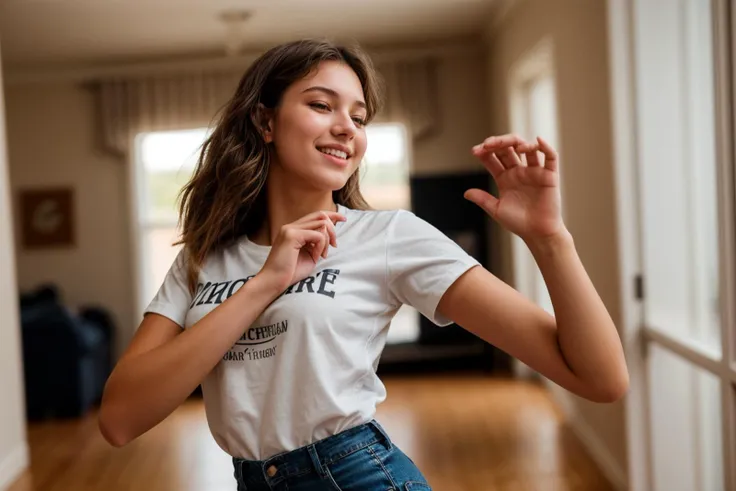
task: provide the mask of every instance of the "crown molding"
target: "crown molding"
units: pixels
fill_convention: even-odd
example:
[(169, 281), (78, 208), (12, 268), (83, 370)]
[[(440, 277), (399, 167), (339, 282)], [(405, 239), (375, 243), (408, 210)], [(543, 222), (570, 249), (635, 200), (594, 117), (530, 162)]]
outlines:
[[(234, 71), (243, 70), (266, 50), (250, 51), (237, 56), (202, 56), (174, 60), (133, 62), (107, 65), (85, 65), (67, 66), (49, 69), (15, 69), (11, 66), (4, 67), (5, 86), (58, 83), (77, 83), (82, 84), (105, 78), (126, 77), (138, 77), (196, 71)], [(428, 57), (452, 58), (482, 55), (486, 49), (481, 39), (465, 39), (441, 43), (430, 43), (420, 46), (369, 48), (365, 48), (375, 63), (382, 63), (400, 60), (407, 60)]]

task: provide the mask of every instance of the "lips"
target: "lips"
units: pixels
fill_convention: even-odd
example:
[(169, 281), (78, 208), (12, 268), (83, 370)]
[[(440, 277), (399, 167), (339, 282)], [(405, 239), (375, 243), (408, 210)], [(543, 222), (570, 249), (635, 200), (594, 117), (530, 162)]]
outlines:
[(336, 144), (331, 144), (327, 145), (319, 146), (316, 148), (322, 153), (335, 157), (339, 159), (346, 160), (352, 157), (352, 151), (347, 147), (342, 145)]

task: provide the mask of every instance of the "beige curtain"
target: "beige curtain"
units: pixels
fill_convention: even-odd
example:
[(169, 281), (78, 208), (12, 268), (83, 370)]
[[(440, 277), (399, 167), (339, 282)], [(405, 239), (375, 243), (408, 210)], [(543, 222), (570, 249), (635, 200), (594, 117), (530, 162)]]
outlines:
[(129, 152), (134, 136), (143, 132), (185, 129), (209, 126), (218, 112), (229, 99), (237, 87), (240, 74), (230, 73), (189, 73), (141, 78), (111, 79), (98, 81), (94, 86), (99, 117), (98, 134), (104, 149), (113, 154), (124, 156)]
[[(99, 116), (98, 135), (105, 150), (119, 156), (128, 155), (135, 135), (143, 132), (164, 131), (210, 126), (218, 112), (234, 93), (243, 72), (211, 72), (183, 73), (141, 77), (117, 78), (98, 80), (93, 86), (97, 100), (97, 108)], [(377, 122), (400, 122), (405, 123), (415, 141), (431, 134), (437, 129), (439, 122), (437, 103), (437, 62), (433, 58), (380, 64), (377, 68), (385, 82), (386, 105), (376, 119)]]
[(385, 105), (382, 112), (376, 118), (376, 122), (401, 122), (407, 125), (409, 131), (415, 142), (433, 134), (439, 127), (439, 117), (437, 75), (437, 60), (430, 58), (425, 59), (401, 61), (378, 65), (377, 68), (384, 80), (385, 86)]

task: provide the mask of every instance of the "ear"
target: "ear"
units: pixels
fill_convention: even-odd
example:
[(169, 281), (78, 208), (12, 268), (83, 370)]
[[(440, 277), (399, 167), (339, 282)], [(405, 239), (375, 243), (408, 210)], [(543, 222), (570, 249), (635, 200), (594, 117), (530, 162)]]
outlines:
[(272, 143), (273, 139), (274, 110), (266, 107), (261, 103), (259, 103), (254, 115), (254, 123), (259, 130), (266, 143), (268, 144)]

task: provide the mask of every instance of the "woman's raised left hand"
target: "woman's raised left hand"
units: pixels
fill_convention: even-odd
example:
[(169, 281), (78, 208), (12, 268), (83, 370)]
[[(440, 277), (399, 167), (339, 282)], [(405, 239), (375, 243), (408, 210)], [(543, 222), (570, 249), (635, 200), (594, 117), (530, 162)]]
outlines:
[(481, 189), (471, 189), (465, 192), (464, 197), (478, 205), (502, 226), (528, 242), (548, 239), (567, 233), (561, 215), (561, 202), (559, 185), (558, 160), (557, 152), (545, 141), (539, 137), (536, 142), (527, 142), (515, 135), (491, 136), (480, 144), (473, 147), (472, 152), (484, 165), (496, 181), (498, 192), (498, 198)]

